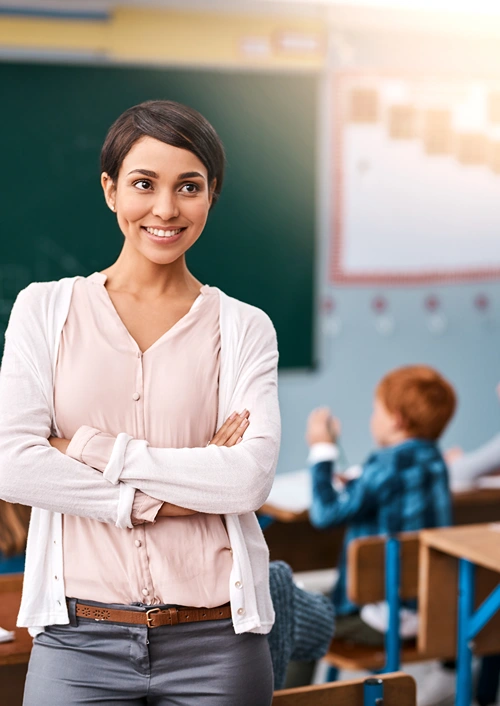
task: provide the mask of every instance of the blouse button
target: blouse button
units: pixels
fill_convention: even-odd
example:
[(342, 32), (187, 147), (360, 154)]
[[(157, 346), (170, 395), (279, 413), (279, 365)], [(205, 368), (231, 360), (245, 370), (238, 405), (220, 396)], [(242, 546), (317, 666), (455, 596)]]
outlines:
[(142, 588), (142, 594), (145, 596), (147, 596), (149, 593), (148, 589), (144, 588), (143, 590)]
[(135, 542), (135, 546), (137, 547), (141, 547), (141, 543), (142, 544), (140, 540), (136, 539)]
[(140, 394), (136, 392), (132, 395), (132, 399), (135, 401), (138, 401), (140, 398)]
[(245, 611), (244, 610), (243, 608), (239, 608), (237, 611), (238, 615), (243, 615)]

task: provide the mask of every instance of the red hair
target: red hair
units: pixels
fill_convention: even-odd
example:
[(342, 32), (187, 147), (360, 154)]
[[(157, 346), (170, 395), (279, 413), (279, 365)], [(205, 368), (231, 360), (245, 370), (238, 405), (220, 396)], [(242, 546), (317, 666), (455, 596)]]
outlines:
[(396, 414), (400, 416), (404, 430), (412, 436), (425, 439), (436, 440), (440, 437), (454, 413), (456, 406), (456, 395), (452, 385), (435, 370), (425, 365), (416, 365), (403, 367), (390, 372), (382, 379), (377, 388), (376, 394), (391, 414)]

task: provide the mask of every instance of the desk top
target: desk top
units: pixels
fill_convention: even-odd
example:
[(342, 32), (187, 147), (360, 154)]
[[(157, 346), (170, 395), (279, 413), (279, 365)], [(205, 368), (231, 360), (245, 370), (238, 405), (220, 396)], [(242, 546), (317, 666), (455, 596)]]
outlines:
[(421, 543), (455, 557), (466, 559), (476, 564), (500, 573), (500, 523), (483, 524), (424, 530), (420, 532)]
[[(268, 515), (278, 521), (284, 523), (308, 521), (311, 491), (310, 486), (310, 478), (307, 471), (301, 471), (288, 474), (281, 474), (277, 476), (269, 498), (259, 511), (260, 514)], [(456, 520), (462, 524), (476, 522), (480, 520), (500, 520), (500, 509), (497, 517), (496, 508), (500, 508), (500, 488), (476, 488), (465, 491), (453, 493), (453, 505), (460, 515)], [(475, 510), (472, 517), (467, 517), (467, 510), (470, 516), (472, 510)], [(481, 514), (486, 510), (488, 517)]]
[(458, 507), (471, 504), (484, 506), (491, 505), (500, 505), (500, 488), (483, 488), (476, 488), (465, 491), (453, 493), (453, 503), (455, 507)]
[(18, 574), (0, 576), (0, 626), (5, 629), (15, 631), (15, 640), (10, 642), (0, 643), (0, 666), (11, 664), (27, 664), (32, 646), (32, 638), (26, 629), (16, 627), (16, 621), (21, 599), (21, 594), (22, 576)]

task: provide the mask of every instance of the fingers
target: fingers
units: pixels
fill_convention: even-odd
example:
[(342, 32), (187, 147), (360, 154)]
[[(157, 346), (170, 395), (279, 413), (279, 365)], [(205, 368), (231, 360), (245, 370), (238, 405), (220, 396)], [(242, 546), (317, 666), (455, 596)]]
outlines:
[(229, 417), (216, 434), (210, 443), (214, 445), (223, 446), (234, 445), (238, 439), (242, 435), (249, 424), (249, 419), (250, 412), (246, 409), (240, 414), (234, 413)]
[(241, 422), (230, 438), (227, 441), (224, 445), (230, 447), (235, 445), (241, 442), (243, 435), (248, 427), (250, 423), (249, 419), (245, 417)]
[(336, 439), (341, 435), (341, 424), (340, 420), (336, 417), (331, 417), (329, 421), (330, 423), (330, 431), (333, 438)]

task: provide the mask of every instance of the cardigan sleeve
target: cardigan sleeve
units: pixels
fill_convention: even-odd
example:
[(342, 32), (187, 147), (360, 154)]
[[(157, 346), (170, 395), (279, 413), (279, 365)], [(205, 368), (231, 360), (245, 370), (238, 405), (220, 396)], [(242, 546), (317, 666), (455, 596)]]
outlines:
[(466, 454), (449, 465), (450, 481), (451, 487), (459, 489), (460, 487), (473, 485), (477, 478), (496, 472), (500, 469), (500, 434), (497, 434), (485, 444), (473, 451)]
[(277, 372), (278, 352), (274, 328), (266, 315), (260, 311), (248, 327), (242, 344), (235, 388), (230, 404), (230, 412), (250, 409), (250, 424), (241, 443), (231, 448), (212, 445), (202, 448), (152, 448), (145, 440), (136, 440), (124, 433), (115, 438), (108, 435), (94, 435), (87, 426), (76, 433), (88, 439), (84, 456), (99, 460), (101, 469), (104, 464), (103, 454), (106, 447), (110, 453), (103, 475), (110, 483), (122, 482), (132, 485), (152, 497), (200, 512), (218, 514), (241, 514), (259, 509), (265, 501), (270, 491), (277, 462), (280, 438), (280, 421), (277, 388)]
[(43, 306), (47, 305), (46, 284), (29, 286), (18, 297), (12, 311), (7, 332), (0, 376), (0, 497), (4, 500), (61, 513), (87, 517), (124, 528), (132, 526), (130, 517), (135, 493), (134, 489), (123, 484), (113, 485), (106, 482), (101, 473), (66, 456), (50, 445), (48, 439), (52, 433), (51, 405), (46, 390), (52, 387), (43, 383), (45, 375), (52, 381), (52, 362), (43, 320), (44, 312)]

